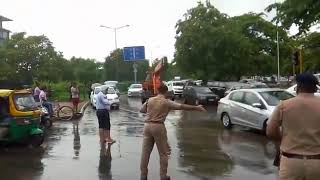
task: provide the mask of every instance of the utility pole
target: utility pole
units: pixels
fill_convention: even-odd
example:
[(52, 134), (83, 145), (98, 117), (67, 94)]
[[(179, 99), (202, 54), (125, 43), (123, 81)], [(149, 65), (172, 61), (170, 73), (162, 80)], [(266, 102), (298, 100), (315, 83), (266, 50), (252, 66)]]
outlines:
[[(280, 54), (279, 39), (279, 29), (278, 20), (276, 23), (277, 33), (276, 31), (277, 41), (277, 74), (278, 84), (280, 84)], [(278, 7), (276, 10), (276, 16), (278, 16)], [(274, 1), (277, 3), (277, 0)]]
[[(112, 27), (101, 25), (99, 26), (104, 28), (111, 29), (114, 31), (115, 47), (115, 51), (114, 51), (115, 53), (118, 48), (117, 45), (117, 30), (127, 27), (129, 27), (129, 25), (127, 25), (116, 27)], [(119, 81), (119, 63), (116, 59), (116, 80)]]

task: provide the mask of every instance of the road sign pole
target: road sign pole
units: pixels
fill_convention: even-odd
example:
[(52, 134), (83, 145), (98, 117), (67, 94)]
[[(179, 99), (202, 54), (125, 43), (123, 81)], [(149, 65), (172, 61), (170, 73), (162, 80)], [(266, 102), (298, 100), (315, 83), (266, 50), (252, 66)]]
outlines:
[(135, 62), (133, 65), (134, 78), (134, 82), (137, 83), (137, 74), (138, 70), (137, 69), (138, 66)]

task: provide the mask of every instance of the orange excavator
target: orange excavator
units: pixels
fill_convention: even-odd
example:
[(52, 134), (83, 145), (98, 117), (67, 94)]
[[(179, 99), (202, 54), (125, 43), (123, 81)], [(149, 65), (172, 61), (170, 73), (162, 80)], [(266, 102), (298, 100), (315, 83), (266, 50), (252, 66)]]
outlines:
[[(157, 89), (160, 85), (162, 81), (161, 80), (161, 72), (162, 74), (164, 70), (165, 71), (167, 64), (167, 57), (162, 57), (157, 64), (154, 69), (150, 68), (150, 69), (147, 73), (147, 75), (146, 80), (142, 83), (143, 89), (143, 91), (141, 95), (141, 99), (142, 103), (145, 103), (149, 98), (157, 95)], [(168, 98), (173, 99), (173, 93), (168, 92)]]

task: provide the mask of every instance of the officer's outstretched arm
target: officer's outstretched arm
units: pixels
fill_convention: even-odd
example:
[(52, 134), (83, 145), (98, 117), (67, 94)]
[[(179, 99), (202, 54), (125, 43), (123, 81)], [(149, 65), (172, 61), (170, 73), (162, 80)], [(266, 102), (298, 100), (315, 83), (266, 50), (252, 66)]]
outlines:
[(195, 111), (206, 112), (206, 111), (202, 105), (195, 106), (191, 105), (181, 104), (180, 109), (181, 107), (181, 110), (191, 111)]

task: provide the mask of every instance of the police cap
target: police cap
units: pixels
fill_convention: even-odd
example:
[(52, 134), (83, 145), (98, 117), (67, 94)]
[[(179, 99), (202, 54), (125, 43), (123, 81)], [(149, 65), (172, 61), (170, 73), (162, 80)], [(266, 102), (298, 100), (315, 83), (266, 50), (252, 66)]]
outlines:
[(318, 80), (313, 74), (309, 73), (303, 73), (301, 74), (300, 74), (296, 76), (296, 80), (297, 84), (305, 85), (310, 86), (315, 86), (319, 84), (319, 81)]

